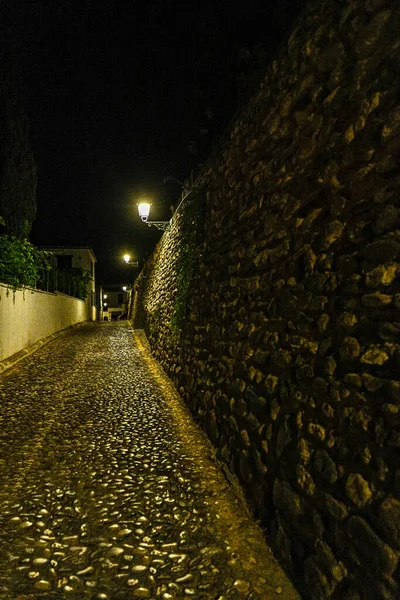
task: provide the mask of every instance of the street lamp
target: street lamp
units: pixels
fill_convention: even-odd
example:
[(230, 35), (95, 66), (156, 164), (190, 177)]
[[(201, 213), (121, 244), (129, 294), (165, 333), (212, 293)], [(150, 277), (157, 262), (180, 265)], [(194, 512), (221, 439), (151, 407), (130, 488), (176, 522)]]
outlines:
[(130, 255), (126, 254), (125, 254), (123, 258), (126, 264), (131, 266), (138, 267), (138, 261), (131, 261), (130, 258), (131, 258)]
[(150, 213), (150, 203), (146, 202), (141, 202), (143, 203), (138, 204), (138, 212), (142, 222), (146, 223), (149, 227), (154, 226), (159, 230), (166, 231), (170, 229), (170, 221), (147, 221)]

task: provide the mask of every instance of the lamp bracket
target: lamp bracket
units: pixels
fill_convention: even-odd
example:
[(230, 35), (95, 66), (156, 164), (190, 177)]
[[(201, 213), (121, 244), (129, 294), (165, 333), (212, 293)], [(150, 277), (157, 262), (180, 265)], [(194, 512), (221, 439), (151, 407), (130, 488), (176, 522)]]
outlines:
[(137, 268), (139, 265), (138, 261), (126, 261), (125, 264), (132, 266)]
[(146, 223), (149, 227), (154, 226), (158, 229), (164, 231), (168, 231), (170, 228), (170, 221), (146, 221)]

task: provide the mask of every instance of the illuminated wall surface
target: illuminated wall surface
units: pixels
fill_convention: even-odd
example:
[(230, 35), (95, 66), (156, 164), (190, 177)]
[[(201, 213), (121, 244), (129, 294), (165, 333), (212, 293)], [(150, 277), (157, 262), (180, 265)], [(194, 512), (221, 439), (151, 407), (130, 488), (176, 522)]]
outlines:
[(240, 480), (255, 514), (263, 523), (276, 554), (291, 573), (304, 596), (316, 600), (387, 600), (396, 598), (400, 577), (400, 331), (400, 4), (383, 0), (343, 1), (310, 2), (250, 103), (244, 108), (204, 171), (202, 184), (174, 218), (173, 229), (165, 234), (137, 283), (133, 319), (136, 326), (146, 328), (153, 351), (227, 463)]
[[(34, 345), (40, 340), (78, 323), (91, 319), (92, 308), (89, 301), (83, 301), (73, 297), (60, 294), (54, 294), (28, 288), (13, 291), (0, 283), (0, 361), (4, 361), (19, 352)], [(7, 366), (6, 362), (0, 363), (0, 372)]]

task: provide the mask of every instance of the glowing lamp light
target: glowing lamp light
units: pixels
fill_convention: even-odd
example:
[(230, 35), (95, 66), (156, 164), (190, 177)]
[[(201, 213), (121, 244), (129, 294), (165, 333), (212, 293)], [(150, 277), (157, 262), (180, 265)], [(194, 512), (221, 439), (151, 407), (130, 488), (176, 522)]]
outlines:
[(125, 293), (127, 290), (127, 286), (124, 285), (122, 288), (122, 289)]
[(105, 307), (107, 307), (107, 303), (105, 301), (103, 305)]
[(143, 203), (138, 204), (138, 212), (140, 217), (143, 222), (147, 222), (149, 216), (150, 210), (150, 203), (145, 202)]
[(107, 299), (108, 296), (106, 294), (102, 296), (104, 297), (102, 298)]
[(168, 231), (170, 228), (170, 221), (148, 221), (150, 210), (151, 204), (147, 202), (143, 202), (138, 204), (138, 212), (142, 222), (146, 223), (149, 227), (153, 226), (158, 229), (164, 231)]
[(123, 256), (123, 258), (126, 264), (134, 267), (138, 268), (139, 264), (138, 265), (138, 261), (131, 261), (131, 256), (127, 254)]

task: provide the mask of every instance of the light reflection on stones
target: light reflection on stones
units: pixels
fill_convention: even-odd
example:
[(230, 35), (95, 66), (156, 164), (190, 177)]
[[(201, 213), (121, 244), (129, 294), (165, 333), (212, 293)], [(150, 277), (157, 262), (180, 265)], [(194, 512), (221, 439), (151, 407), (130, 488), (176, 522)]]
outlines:
[[(187, 430), (186, 417), (179, 417), (182, 430), (177, 434), (177, 419), (163, 390), (135, 345), (131, 332), (125, 324), (106, 327), (98, 324), (85, 326), (63, 336), (19, 364), (16, 369), (0, 379), (0, 476), (3, 483), (0, 492), (1, 527), (0, 532), (0, 599), (32, 594), (64, 593), (65, 597), (99, 600), (134, 598), (150, 598), (167, 600), (193, 597), (225, 600), (247, 598), (264, 600), (272, 588), (259, 582), (265, 568), (258, 552), (269, 553), (260, 540), (257, 549), (245, 548), (241, 558), (232, 561), (234, 541), (229, 530), (220, 532), (227, 485), (210, 461), (210, 451), (201, 438), (184, 443)], [(228, 511), (230, 518), (238, 512), (246, 537), (256, 526), (233, 505)], [(260, 562), (259, 570), (246, 568), (251, 560)], [(287, 600), (299, 598), (288, 586)], [(219, 498), (222, 506), (216, 510), (215, 503)]]

